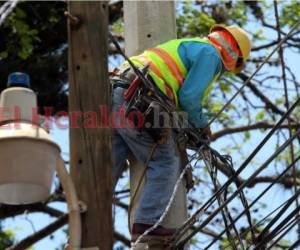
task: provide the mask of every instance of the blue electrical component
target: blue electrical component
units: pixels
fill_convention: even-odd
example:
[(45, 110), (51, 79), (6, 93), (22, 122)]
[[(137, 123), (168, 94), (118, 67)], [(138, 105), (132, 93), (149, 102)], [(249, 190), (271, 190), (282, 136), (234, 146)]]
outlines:
[(14, 73), (9, 74), (8, 78), (7, 87), (23, 87), (30, 88), (30, 78), (28, 74), (20, 72), (12, 72)]

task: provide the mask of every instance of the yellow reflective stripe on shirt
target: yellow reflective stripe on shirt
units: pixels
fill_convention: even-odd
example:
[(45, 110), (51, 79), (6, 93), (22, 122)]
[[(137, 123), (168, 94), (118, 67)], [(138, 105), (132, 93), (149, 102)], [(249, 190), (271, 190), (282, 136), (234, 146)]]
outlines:
[[(144, 66), (149, 65), (149, 69), (159, 77), (162, 78), (161, 72), (159, 70), (155, 65), (142, 54), (140, 55), (135, 57), (135, 60), (137, 60), (141, 62)], [(174, 94), (172, 90), (172, 88), (167, 82), (163, 82), (165, 83), (166, 93), (169, 98), (175, 103), (176, 103), (176, 100)]]
[(161, 73), (157, 67), (149, 60), (143, 55), (142, 54), (136, 57), (144, 66), (149, 65), (149, 69), (153, 71), (157, 76), (162, 77)]
[(164, 61), (170, 70), (170, 71), (176, 80), (179, 85), (181, 85), (184, 80), (184, 78), (182, 75), (178, 66), (172, 57), (173, 56), (170, 56), (168, 52), (161, 48), (153, 48), (147, 50), (153, 52), (156, 54)]

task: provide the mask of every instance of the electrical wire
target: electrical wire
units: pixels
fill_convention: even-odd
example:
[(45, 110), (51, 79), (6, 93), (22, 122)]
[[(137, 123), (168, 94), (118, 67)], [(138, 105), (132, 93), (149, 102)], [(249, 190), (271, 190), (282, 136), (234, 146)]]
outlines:
[(300, 97), (289, 109), (280, 119), (269, 132), (259, 144), (252, 152), (236, 171), (234, 175), (229, 178), (221, 188), (210, 197), (191, 217), (185, 222), (183, 224), (177, 231), (173, 236), (172, 239), (175, 242), (179, 240), (193, 224), (197, 221), (199, 216), (216, 200), (216, 196), (223, 192), (239, 175), (247, 166), (254, 157), (265, 144), (277, 130), (284, 121), (299, 104), (300, 102)]
[(275, 245), (288, 233), (298, 224), (300, 220), (300, 216), (297, 215), (294, 219), (294, 220), (291, 221), (280, 230), (275, 236), (279, 235), (282, 231), (283, 233), (273, 242), (272, 243), (266, 250), (272, 250)]
[[(275, 229), (270, 232), (270, 233), (266, 235), (261, 235), (265, 237), (259, 241), (252, 250), (259, 250), (268, 243), (271, 239), (275, 237), (276, 235), (280, 230), (283, 227), (299, 212), (299, 207), (297, 207), (280, 223), (279, 224), (279, 225), (275, 227)], [(293, 196), (285, 206), (289, 204), (289, 205), (299, 196), (300, 192), (300, 190), (298, 193)]]
[[(268, 187), (263, 190), (251, 203), (249, 206), (249, 208), (250, 208), (256, 204), (260, 198), (262, 198), (280, 179), (286, 175), (286, 174), (299, 159), (300, 161), (300, 154), (295, 160), (295, 161), (290, 164), (272, 183), (268, 185)], [(253, 230), (254, 229), (264, 221), (264, 219), (269, 217), (270, 216), (288, 202), (286, 201), (274, 210), (261, 220), (253, 226)], [(213, 241), (208, 245), (203, 249), (206, 250), (208, 249), (215, 243), (220, 239), (225, 232), (225, 230), (224, 230), (216, 237), (215, 237)], [(245, 212), (246, 211), (242, 211), (235, 219), (234, 222), (237, 222), (242, 216)], [(242, 234), (242, 235), (248, 232), (251, 229), (246, 229)], [(224, 247), (226, 248), (230, 245), (228, 245)]]
[[(288, 87), (287, 84), (286, 73), (284, 55), (284, 49), (281, 45), (278, 51), (279, 56), (281, 65), (283, 84), (284, 87), (285, 105), (288, 110), (289, 106)], [(279, 41), (281, 38), (281, 30), (278, 11), (277, 0), (275, 0), (274, 3), (274, 10), (276, 22), (278, 38)], [(292, 173), (294, 177), (294, 191), (296, 194), (298, 190), (296, 182), (296, 167), (294, 164), (292, 171)], [(290, 150), (291, 160), (294, 161), (294, 147), (293, 143), (291, 143)], [(293, 136), (292, 135), (291, 121), (292, 120), (288, 119), (288, 127), (289, 137)], [(298, 225), (298, 235), (300, 238), (300, 222)], [(296, 205), (299, 206), (299, 201), (300, 200), (296, 199)], [(300, 145), (300, 138), (298, 138), (298, 141)], [(297, 215), (300, 216), (300, 214)]]
[(222, 209), (238, 195), (240, 190), (241, 190), (245, 187), (262, 171), (290, 144), (299, 134), (300, 136), (300, 130), (298, 130), (295, 134), (281, 145), (265, 162), (265, 163), (254, 172), (232, 195), (218, 208), (207, 217), (200, 225), (196, 227), (194, 231), (192, 232), (186, 237), (178, 243), (175, 245), (176, 249), (183, 247), (185, 243), (191, 239), (194, 235), (211, 221), (220, 211)]
[[(241, 246), (243, 250), (245, 249), (236, 227), (233, 221), (227, 206), (225, 206), (223, 210), (221, 210), (222, 217), (224, 222), (224, 224), (226, 231), (227, 237), (233, 248), (237, 250), (238, 248), (236, 245), (234, 237), (231, 233), (231, 227), (232, 227), (235, 233), (235, 235), (238, 239)], [(218, 182), (217, 175), (217, 169), (213, 163), (213, 156), (211, 152), (211, 151), (202, 152), (205, 150), (201, 151), (202, 158), (205, 164), (206, 165), (210, 176), (215, 189), (216, 191), (220, 185)], [(224, 198), (222, 198), (221, 195), (217, 197), (217, 199), (219, 206), (223, 204), (224, 203), (224, 199), (226, 200), (226, 196), (224, 193)], [(226, 220), (230, 220), (231, 226), (228, 225), (228, 221)]]

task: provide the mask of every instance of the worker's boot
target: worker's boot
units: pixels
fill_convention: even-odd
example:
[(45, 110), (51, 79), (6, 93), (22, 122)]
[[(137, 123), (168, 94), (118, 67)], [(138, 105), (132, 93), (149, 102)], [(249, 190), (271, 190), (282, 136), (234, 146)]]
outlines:
[[(176, 229), (172, 229), (161, 227), (163, 226), (158, 226), (157, 228), (152, 231), (147, 235), (143, 237), (141, 241), (137, 244), (132, 246), (131, 250), (158, 250), (169, 249), (171, 236), (175, 233)], [(134, 243), (138, 238), (141, 235), (148, 229), (152, 227), (152, 225), (143, 224), (135, 223), (137, 224), (133, 224), (132, 235), (132, 242)]]
[(170, 237), (162, 236), (146, 236), (140, 241), (142, 242), (135, 244), (137, 245), (132, 244), (132, 246), (131, 250), (166, 250), (170, 249)]

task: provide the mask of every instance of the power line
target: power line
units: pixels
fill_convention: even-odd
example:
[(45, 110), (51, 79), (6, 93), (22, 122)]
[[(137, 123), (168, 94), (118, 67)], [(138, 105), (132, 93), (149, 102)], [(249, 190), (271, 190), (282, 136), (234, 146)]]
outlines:
[[(282, 76), (284, 89), (285, 101), (285, 105), (288, 110), (289, 107), (288, 88), (287, 84), (286, 73), (284, 55), (284, 49), (281, 45), (278, 51), (278, 52), (281, 64)], [(278, 11), (277, 0), (275, 0), (274, 3), (274, 12), (275, 14), (278, 37), (278, 40), (282, 39), (281, 38), (281, 29), (280, 24)], [(296, 194), (298, 190), (296, 182), (296, 165), (294, 165), (292, 169), (292, 173), (294, 177), (294, 191)], [(293, 143), (291, 143), (290, 150), (291, 160), (294, 161), (294, 147)], [(292, 120), (288, 119), (288, 127), (289, 137), (293, 136), (292, 135), (291, 121)], [(300, 238), (300, 222), (298, 225), (298, 235)], [(298, 207), (299, 207), (299, 202), (298, 197), (295, 202)], [(298, 141), (300, 145), (300, 138), (298, 138)], [(297, 215), (300, 216), (299, 212)]]
[(265, 137), (253, 151), (241, 165), (235, 173), (235, 174), (230, 177), (217, 192), (216, 191), (212, 197), (206, 202), (187, 220), (177, 231), (172, 238), (172, 240), (176, 241), (181, 238), (186, 231), (191, 227), (191, 225), (195, 223), (200, 215), (209, 207), (211, 206), (216, 199), (217, 195), (225, 191), (225, 190), (239, 175), (247, 166), (254, 157), (265, 144), (277, 130), (284, 121), (299, 104), (300, 102), (300, 97), (280, 119), (269, 132)]
[[(249, 209), (256, 204), (258, 200), (264, 196), (280, 179), (286, 175), (286, 174), (293, 166), (299, 159), (300, 161), (300, 154), (295, 160), (295, 161), (290, 164), (274, 181), (270, 184), (253, 200), (249, 206)], [(284, 205), (289, 201), (286, 201), (258, 222), (254, 225), (253, 224), (253, 229), (257, 227), (259, 225), (267, 218), (273, 214)], [(204, 248), (204, 250), (209, 249), (209, 247), (210, 247), (220, 239), (225, 232), (225, 230), (223, 230), (218, 236), (214, 238), (211, 243)], [(242, 211), (235, 219), (234, 222), (237, 222), (242, 216), (245, 212), (246, 211)], [(246, 234), (250, 229), (246, 229), (242, 234)], [(226, 245), (225, 248), (226, 250)]]
[(248, 183), (249, 183), (263, 170), (292, 142), (299, 134), (300, 136), (300, 130), (298, 130), (293, 136), (286, 141), (268, 158), (263, 165), (256, 170), (248, 179), (248, 180), (243, 183), (224, 203), (207, 217), (199, 226), (195, 228), (195, 230), (177, 244), (176, 243), (176, 247), (181, 247), (185, 245), (194, 235), (211, 221), (220, 211), (222, 209), (238, 195), (239, 191), (246, 187)]

